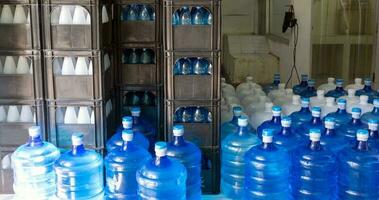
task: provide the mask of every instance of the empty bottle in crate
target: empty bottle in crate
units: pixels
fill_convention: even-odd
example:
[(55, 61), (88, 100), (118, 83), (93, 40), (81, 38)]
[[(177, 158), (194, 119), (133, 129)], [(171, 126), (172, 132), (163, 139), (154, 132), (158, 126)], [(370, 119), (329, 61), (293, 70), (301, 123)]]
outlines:
[(297, 134), (298, 134), (302, 136), (306, 139), (307, 138), (309, 138), (309, 131), (312, 129), (318, 129), (322, 131), (324, 131), (324, 126), (321, 119), (321, 108), (319, 107), (313, 107), (312, 110), (312, 117), (310, 121), (304, 123), (297, 128), (296, 129)]
[(263, 90), (266, 94), (268, 94), (273, 90), (278, 89), (278, 85), (280, 84), (280, 74), (274, 74), (274, 79), (272, 83), (264, 87)]
[(167, 144), (164, 142), (157, 142), (155, 145), (155, 153), (156, 157), (148, 160), (142, 166), (136, 173), (136, 177), (138, 185), (138, 198), (144, 200), (156, 199), (157, 200), (186, 200), (186, 186), (187, 174), (186, 169), (178, 160), (167, 157)]
[(278, 134), (282, 127), (281, 126), (281, 107), (279, 106), (273, 106), (272, 109), (272, 116), (271, 120), (266, 121), (261, 124), (257, 129), (257, 133), (260, 138), (262, 137), (262, 131), (265, 129), (269, 129), (273, 130), (274, 134)]
[(330, 113), (325, 117), (333, 117), (335, 120), (335, 125), (338, 129), (338, 127), (347, 123), (350, 121), (351, 121), (351, 114), (346, 111), (346, 100), (344, 99), (338, 99), (337, 103), (338, 107), (337, 111), (332, 113)]
[(200, 178), (201, 170), (201, 157), (202, 157), (200, 149), (194, 144), (190, 142), (185, 140), (183, 136), (184, 134), (184, 125), (173, 125), (173, 141), (167, 144), (167, 157), (174, 158), (178, 160), (185, 166), (187, 171), (186, 190), (186, 200), (201, 200), (201, 176)]
[(57, 179), (57, 191), (56, 196), (60, 199), (88, 199), (99, 200), (104, 198), (103, 187), (104, 180), (103, 173), (103, 159), (101, 155), (94, 150), (85, 149), (83, 142), (83, 133), (74, 133), (72, 136), (72, 150), (65, 153), (56, 161), (54, 167)]
[(132, 142), (134, 135), (133, 130), (127, 129), (122, 132), (123, 146), (113, 149), (105, 158), (106, 185), (105, 190), (106, 199), (137, 199), (137, 190), (136, 171), (149, 159), (151, 159), (151, 156), (147, 150), (136, 145)]
[(149, 141), (140, 130), (133, 125), (133, 118), (129, 116), (126, 116), (122, 118), (122, 123), (123, 129), (121, 129), (117, 130), (115, 134), (109, 139), (106, 145), (106, 148), (108, 152), (112, 152), (114, 149), (118, 149), (124, 145), (124, 141), (122, 137), (124, 131), (131, 130), (133, 130), (134, 137), (133, 138), (132, 143), (145, 149), (149, 149)]
[(364, 88), (356, 91), (356, 96), (358, 96), (365, 95), (369, 97), (369, 102), (372, 102), (374, 98), (378, 96), (378, 92), (373, 89), (372, 86), (372, 82), (370, 78), (366, 78), (364, 81)]
[(338, 152), (346, 146), (349, 142), (344, 135), (338, 134), (336, 130), (336, 121), (334, 117), (326, 117), (324, 120), (325, 128), (323, 132), (322, 131), (321, 144), (324, 146), (329, 149), (337, 155)]
[(317, 92), (315, 88), (315, 80), (310, 79), (309, 81), (308, 79), (308, 85), (307, 89), (303, 91), (300, 95), (300, 96), (310, 98), (316, 96), (317, 96)]
[(125, 49), (123, 55), (122, 54), (123, 58), (122, 59), (124, 64), (153, 64), (155, 59), (154, 51), (150, 49), (145, 48), (139, 49), (133, 48), (131, 49)]
[(236, 87), (236, 93), (239, 98), (241, 98), (243, 95), (240, 94), (244, 92), (243, 91), (249, 90), (253, 90), (262, 89), (262, 87), (256, 83), (254, 81), (253, 77), (249, 76), (247, 76), (246, 79), (246, 81), (240, 84)]
[(379, 175), (379, 165), (378, 152), (375, 148), (370, 147), (368, 143), (369, 135), (368, 131), (363, 129), (359, 129), (356, 134), (355, 143), (343, 149), (338, 155), (338, 164), (339, 168), (338, 175), (338, 199), (379, 199), (379, 184), (377, 184), (378, 179)]
[(210, 12), (208, 10), (201, 6), (195, 6), (190, 9), (190, 7), (186, 6), (176, 10), (173, 15), (173, 19), (172, 21), (173, 25), (211, 25), (212, 23), (212, 16)]
[(221, 190), (224, 195), (229, 198), (234, 199), (238, 199), (243, 197), (244, 183), (244, 164), (245, 166), (244, 158), (245, 152), (249, 150), (252, 147), (259, 144), (260, 142), (259, 138), (253, 133), (248, 130), (248, 121), (245, 116), (241, 116), (238, 120), (238, 130), (233, 133), (228, 135), (222, 142), (221, 147)]
[(310, 101), (309, 103), (309, 98), (302, 98), (301, 101), (301, 109), (298, 111), (297, 112), (293, 112), (290, 116), (292, 121), (292, 125), (295, 129), (296, 128), (307, 122), (311, 121), (312, 117), (312, 114), (309, 107)]
[(155, 19), (155, 14), (154, 10), (151, 6), (143, 4), (130, 4), (132, 5), (127, 5), (127, 6), (123, 8), (121, 18), (122, 21), (154, 21)]
[(322, 84), (316, 89), (320, 90), (324, 90), (326, 94), (327, 92), (328, 94), (328, 92), (335, 89), (336, 88), (335, 79), (334, 77), (330, 77), (328, 78), (327, 79), (327, 83)]
[(373, 103), (374, 107), (371, 112), (364, 113), (361, 118), (362, 122), (366, 124), (368, 123), (368, 121), (372, 119), (379, 120), (379, 99), (374, 99)]
[(367, 127), (361, 120), (361, 109), (359, 108), (352, 108), (352, 118), (350, 122), (342, 126), (337, 129), (337, 134), (342, 135), (343, 135), (350, 141), (354, 139), (356, 135), (356, 131), (360, 129), (366, 129)]
[(44, 142), (41, 137), (41, 131), (39, 126), (34, 126), (29, 128), (29, 138), (27, 143), (17, 148), (15, 152), (13, 153), (11, 158), (14, 175), (14, 181), (13, 188), (17, 199), (49, 199), (50, 197), (55, 195), (56, 190), (55, 173), (52, 167), (54, 163), (60, 156), (59, 150), (53, 145), (47, 142)]
[(244, 195), (245, 199), (259, 199), (263, 200), (276, 199), (284, 199), (288, 200), (292, 199), (289, 179), (290, 175), (290, 164), (291, 160), (289, 154), (285, 149), (277, 147), (273, 142), (274, 132), (269, 129), (264, 129), (262, 135), (262, 144), (252, 147), (245, 155), (245, 190)]
[(190, 106), (188, 107), (182, 107), (178, 108), (175, 112), (174, 121), (176, 123), (208, 123), (212, 121), (211, 116), (211, 112), (209, 112), (207, 108), (199, 106)]
[(345, 90), (344, 90), (343, 86), (344, 82), (343, 79), (337, 79), (336, 82), (336, 87), (335, 89), (328, 92), (327, 92), (325, 96), (328, 97), (334, 97), (336, 99), (343, 96), (347, 95), (347, 91)]
[(300, 95), (303, 91), (307, 89), (308, 85), (308, 79), (309, 79), (308, 75), (304, 74), (301, 75), (301, 80), (300, 84), (294, 86), (293, 89), (293, 93), (297, 95)]
[(321, 137), (321, 133), (319, 129), (311, 129), (309, 135), (310, 142), (306, 146), (301, 146), (295, 150), (292, 166), (293, 168), (291, 177), (292, 191), (294, 199), (336, 199), (336, 186), (337, 166), (336, 155), (331, 151), (323, 146), (320, 141)]

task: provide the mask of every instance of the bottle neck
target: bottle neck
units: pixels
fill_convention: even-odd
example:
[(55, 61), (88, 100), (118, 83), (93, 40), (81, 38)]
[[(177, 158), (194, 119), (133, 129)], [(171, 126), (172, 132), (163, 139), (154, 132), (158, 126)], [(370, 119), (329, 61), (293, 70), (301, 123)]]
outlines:
[(316, 90), (314, 86), (308, 86), (307, 90), (310, 91), (315, 91)]
[(372, 90), (372, 89), (371, 85), (365, 85), (363, 89), (363, 90), (368, 91)]
[(313, 117), (312, 120), (312, 124), (317, 124), (321, 123), (321, 121), (320, 117)]
[(325, 129), (325, 135), (328, 136), (335, 136), (335, 129), (327, 129), (329, 128)]
[(123, 148), (122, 146), (123, 151), (126, 151), (134, 147), (133, 146), (133, 145), (131, 141), (124, 141), (123, 144)]
[(305, 112), (303, 113), (310, 112), (309, 107), (302, 107), (300, 111), (301, 112)]
[(41, 136), (37, 136), (39, 137), (29, 137), (28, 142), (28, 146), (33, 147), (42, 146), (43, 144), (43, 142)]
[(310, 141), (309, 148), (312, 150), (317, 151), (321, 150), (321, 146), (322, 148), (320, 141)]
[(302, 80), (300, 84), (302, 86), (308, 86), (308, 81), (306, 80)]
[(247, 126), (239, 126), (238, 135), (242, 136), (243, 135), (247, 134), (248, 132)]
[(373, 131), (375, 130), (369, 130), (369, 134), (370, 138), (375, 138), (375, 139), (379, 138), (379, 134), (378, 130)]
[(156, 166), (160, 166), (167, 158), (167, 156), (156, 156), (154, 162), (154, 163)]
[(139, 116), (133, 116), (133, 125), (138, 125), (140, 122)]
[(282, 127), (282, 128), (279, 134), (283, 136), (288, 136), (292, 134), (291, 127)]
[(176, 146), (180, 146), (184, 144), (185, 142), (184, 137), (182, 136), (173, 136), (173, 144)]
[(276, 148), (275, 147), (273, 143), (271, 142), (272, 143), (267, 143), (263, 142), (262, 144), (262, 148), (268, 150)]
[(337, 86), (335, 90), (340, 92), (344, 91), (343, 87), (339, 86)]
[(273, 85), (278, 86), (280, 84), (280, 80), (274, 80), (273, 83)]
[(361, 122), (360, 118), (353, 118), (352, 121), (352, 125), (357, 125), (361, 124)]
[(85, 149), (83, 144), (79, 145), (73, 145), (72, 148), (72, 154), (75, 155), (79, 155), (85, 152)]
[(374, 114), (379, 113), (379, 107), (374, 107), (372, 111), (372, 113), (376, 113)]
[(360, 151), (367, 151), (369, 150), (368, 143), (367, 141), (358, 141), (356, 142), (356, 146), (355, 148)]
[(276, 124), (280, 124), (281, 122), (281, 116), (273, 116), (271, 120), (272, 123)]
[(342, 114), (346, 114), (347, 112), (345, 108), (338, 108), (337, 113)]
[(231, 121), (232, 124), (238, 125), (238, 116), (236, 116), (234, 115)]

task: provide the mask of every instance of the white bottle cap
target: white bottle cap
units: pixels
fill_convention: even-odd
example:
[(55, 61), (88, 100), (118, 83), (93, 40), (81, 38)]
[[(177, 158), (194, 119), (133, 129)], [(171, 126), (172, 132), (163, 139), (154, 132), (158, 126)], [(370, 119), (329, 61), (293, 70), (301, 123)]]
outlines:
[(273, 130), (271, 129), (264, 129), (262, 132), (262, 142), (265, 143), (272, 143), (273, 141)]
[(165, 142), (157, 142), (155, 145), (155, 153), (157, 157), (161, 157), (166, 156), (167, 152), (167, 143)]
[(39, 137), (41, 133), (40, 132), (40, 127), (38, 126), (33, 126), (28, 129), (29, 135), (30, 137), (34, 138)]
[(124, 129), (122, 132), (122, 137), (123, 141), (128, 142), (133, 140), (134, 135), (133, 130), (129, 129)]
[(173, 128), (173, 135), (179, 137), (179, 136), (183, 136), (184, 132), (184, 126), (182, 125), (174, 125)]
[(321, 108), (316, 106), (317, 107), (313, 107), (311, 113), (312, 111), (312, 116), (315, 117), (320, 117), (321, 113)]
[(325, 93), (325, 91), (323, 90), (317, 90), (317, 96), (320, 97), (324, 97)]
[(334, 129), (335, 127), (335, 118), (333, 117), (326, 117), (325, 120), (325, 128), (328, 129)]
[(291, 127), (291, 125), (292, 121), (290, 117), (284, 117), (281, 119), (281, 123), (282, 127)]
[(378, 125), (379, 125), (377, 120), (373, 119), (370, 119), (368, 122), (368, 129), (373, 131), (377, 131), (378, 129)]
[(253, 81), (253, 77), (251, 76), (247, 76), (246, 79), (247, 82), (252, 82)]
[(356, 90), (354, 89), (348, 89), (348, 96), (350, 97), (354, 97), (356, 92)]
[(290, 95), (293, 94), (293, 89), (289, 88), (287, 88), (286, 90), (285, 88), (286, 94), (286, 95)]
[(226, 79), (223, 77), (221, 77), (221, 82), (224, 83), (226, 82)]
[(354, 107), (353, 109), (352, 107), (352, 118), (356, 119), (360, 119), (361, 113), (361, 108)]
[(321, 135), (321, 131), (318, 129), (310, 129), (309, 133), (309, 137), (311, 141), (316, 142), (320, 141)]
[(280, 83), (278, 86), (279, 91), (280, 90), (284, 90), (285, 88), (285, 84), (284, 83)]
[(362, 78), (355, 78), (354, 81), (356, 85), (361, 85), (362, 83)]
[(329, 84), (333, 84), (335, 80), (335, 78), (333, 77), (329, 77), (327, 80)]
[(360, 98), (360, 104), (367, 104), (368, 103), (369, 97), (366, 95), (361, 95)]
[(248, 120), (246, 116), (240, 116), (238, 119), (238, 126), (246, 127), (248, 124)]
[(133, 118), (129, 116), (126, 116), (122, 118), (122, 124), (124, 129), (131, 129), (133, 125)]
[(131, 109), (131, 113), (133, 117), (139, 117), (141, 113), (141, 111), (140, 107), (132, 107)]
[(326, 105), (329, 106), (334, 106), (335, 98), (333, 97), (326, 97)]
[(368, 141), (369, 135), (368, 131), (364, 129), (359, 129), (358, 131), (357, 129), (356, 136), (357, 140), (360, 141)]
[(71, 138), (72, 140), (72, 145), (76, 146), (84, 144), (83, 143), (83, 137), (84, 137), (83, 133), (79, 132), (75, 133), (73, 133)]

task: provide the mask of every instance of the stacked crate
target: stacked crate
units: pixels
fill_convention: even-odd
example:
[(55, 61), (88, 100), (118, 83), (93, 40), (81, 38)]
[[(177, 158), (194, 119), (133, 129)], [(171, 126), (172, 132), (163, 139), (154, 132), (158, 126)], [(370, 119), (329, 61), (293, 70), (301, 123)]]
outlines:
[[(172, 139), (172, 128), (174, 124), (182, 124), (185, 128), (185, 132), (184, 137), (198, 145), (202, 151), (202, 164), (203, 194), (214, 194), (219, 192), (220, 162), (219, 154), (220, 110), (220, 20), (220, 0), (164, 0), (163, 10), (164, 15), (163, 30), (164, 42), (165, 92), (165, 139), (169, 141)], [(199, 58), (205, 60), (209, 63), (208, 72), (203, 74), (195, 73), (184, 74), (177, 69), (180, 64), (180, 59), (186, 59), (193, 63)], [(190, 10), (192, 16), (192, 12), (200, 7), (208, 12), (208, 22), (200, 25), (193, 22), (189, 24), (184, 25), (179, 22), (181, 20), (183, 10)], [(205, 120), (201, 122), (194, 120), (186, 121), (182, 120), (183, 110), (187, 110), (192, 116), (197, 108), (202, 108), (202, 113), (206, 112)], [(186, 20), (184, 16), (182, 20)]]
[(38, 0), (4, 0), (0, 2), (0, 105), (0, 188), (0, 193), (13, 193), (12, 184), (13, 180), (10, 165), (10, 155), (16, 148), (27, 141), (28, 137), (28, 127), (35, 125), (40, 125), (44, 135), (45, 131), (44, 126), (44, 108), (43, 97), (42, 74), (42, 62), (40, 38), (40, 17), (38, 11)]
[(44, 85), (46, 104), (48, 140), (60, 148), (66, 149), (71, 147), (71, 134), (76, 131), (84, 133), (84, 142), (87, 147), (101, 151), (105, 149), (106, 135), (113, 132), (115, 119), (115, 106), (114, 83), (115, 77), (114, 64), (115, 58), (113, 45), (113, 4), (106, 0), (42, 0), (41, 5), (43, 20), (43, 46), (44, 68)]
[(159, 136), (163, 127), (161, 122), (163, 115), (161, 110), (162, 106), (162, 97), (163, 93), (162, 86), (163, 72), (162, 68), (161, 39), (161, 5), (159, 0), (115, 0), (115, 7), (116, 13), (115, 17), (116, 25), (115, 31), (117, 48), (117, 71), (118, 103), (118, 124), (121, 124), (121, 117), (125, 115), (130, 115), (130, 108), (133, 106), (141, 106), (141, 117), (145, 118), (157, 128)]

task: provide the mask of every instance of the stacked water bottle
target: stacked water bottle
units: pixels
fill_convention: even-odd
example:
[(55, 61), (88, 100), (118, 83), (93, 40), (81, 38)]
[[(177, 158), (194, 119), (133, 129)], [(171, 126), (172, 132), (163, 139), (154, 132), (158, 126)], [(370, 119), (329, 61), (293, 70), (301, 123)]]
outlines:
[[(252, 115), (250, 125), (247, 116), (242, 112), (244, 107), (235, 103), (241, 102), (238, 97), (233, 96), (233, 86), (223, 83), (222, 90), (233, 112), (232, 119), (222, 125), (221, 132), (224, 138), (222, 142), (221, 187), (223, 194), (232, 199), (364, 199), (379, 199), (376, 184), (367, 184), (378, 179), (377, 167), (379, 160), (379, 138), (378, 134), (379, 116), (379, 99), (376, 98), (377, 92), (371, 88), (371, 80), (365, 79), (364, 86), (361, 79), (355, 79), (354, 83), (344, 88), (342, 79), (337, 79), (336, 83), (330, 78), (329, 83), (321, 85), (317, 91), (313, 80), (309, 81), (307, 76), (303, 75), (301, 83), (292, 88), (296, 95), (277, 82), (277, 89), (273, 89), (275, 82), (267, 87), (268, 96), (276, 105), (271, 104), (271, 114), (259, 112)], [(250, 76), (247, 81), (250, 86), (246, 92), (239, 92), (239, 97), (251, 92), (253, 85), (258, 88)], [(254, 126), (255, 121), (262, 118), (264, 122)], [(367, 103), (372, 99), (373, 105)]]
[(0, 142), (0, 193), (12, 193), (12, 173), (10, 167), (10, 153), (14, 151), (16, 147), (22, 144), (27, 138), (27, 127), (34, 125), (42, 125), (45, 123), (43, 118), (44, 108), (43, 102), (42, 67), (41, 44), (39, 36), (40, 34), (40, 26), (38, 20), (38, 12), (39, 6), (38, 1), (32, 0), (19, 1), (0, 1), (0, 8), (0, 88), (0, 133), (1, 137)]

